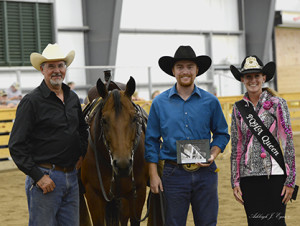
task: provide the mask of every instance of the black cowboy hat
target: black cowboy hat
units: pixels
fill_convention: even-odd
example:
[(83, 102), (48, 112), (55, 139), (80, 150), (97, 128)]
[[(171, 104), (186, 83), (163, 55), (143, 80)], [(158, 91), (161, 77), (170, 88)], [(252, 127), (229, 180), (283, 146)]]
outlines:
[(172, 69), (175, 63), (176, 62), (182, 60), (189, 60), (195, 62), (198, 67), (198, 74), (195, 76), (198, 76), (202, 74), (208, 70), (211, 64), (211, 58), (208, 56), (203, 55), (201, 56), (196, 56), (196, 55), (193, 49), (189, 46), (180, 46), (175, 53), (174, 57), (168, 56), (164, 56), (159, 59), (159, 65), (162, 70), (168, 74), (174, 77), (173, 72), (172, 74)]
[(264, 66), (262, 62), (257, 56), (253, 55), (254, 56), (247, 56), (243, 61), (241, 65), (241, 69), (239, 70), (233, 65), (230, 66), (230, 69), (234, 77), (239, 81), (241, 81), (241, 76), (242, 76), (249, 73), (264, 73), (262, 74), (266, 75), (266, 82), (267, 82), (272, 79), (275, 73), (276, 67), (275, 63), (274, 62), (270, 62), (268, 63)]

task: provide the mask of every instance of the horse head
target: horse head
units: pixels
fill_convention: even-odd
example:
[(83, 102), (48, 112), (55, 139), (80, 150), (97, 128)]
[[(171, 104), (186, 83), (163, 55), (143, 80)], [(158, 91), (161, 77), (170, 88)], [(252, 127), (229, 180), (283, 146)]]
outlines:
[(138, 120), (137, 116), (136, 109), (131, 99), (136, 87), (135, 81), (131, 76), (128, 82), (127, 82), (125, 91), (121, 91), (116, 89), (109, 92), (100, 78), (97, 82), (97, 90), (100, 96), (103, 100), (103, 105), (101, 111), (99, 120), (102, 133), (102, 139), (105, 146), (110, 155), (111, 165), (115, 174), (119, 176), (129, 176), (132, 171), (133, 166), (134, 154), (137, 141), (137, 135), (139, 132)]

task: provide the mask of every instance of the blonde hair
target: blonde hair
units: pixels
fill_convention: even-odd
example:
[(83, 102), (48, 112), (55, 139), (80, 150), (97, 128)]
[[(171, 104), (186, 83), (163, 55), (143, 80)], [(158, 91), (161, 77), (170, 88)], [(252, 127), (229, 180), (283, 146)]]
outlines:
[(279, 96), (278, 92), (268, 87), (262, 88), (263, 91), (265, 91), (265, 90), (271, 94), (273, 96)]

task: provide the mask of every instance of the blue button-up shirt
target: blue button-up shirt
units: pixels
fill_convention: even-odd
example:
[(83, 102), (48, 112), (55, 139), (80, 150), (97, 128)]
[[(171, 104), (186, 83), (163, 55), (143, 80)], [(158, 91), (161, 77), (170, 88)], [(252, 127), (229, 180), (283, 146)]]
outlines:
[[(208, 139), (211, 141), (210, 146), (218, 146), (223, 152), (230, 138), (228, 131), (228, 126), (224, 117), (220, 103), (215, 96), (195, 86), (194, 90), (190, 97), (185, 101), (180, 97), (176, 89), (176, 83), (172, 88), (162, 93), (153, 100), (150, 111), (148, 120), (145, 141), (145, 157), (147, 162), (152, 162), (157, 163), (160, 159), (163, 160), (169, 159), (170, 160), (177, 161), (176, 140), (185, 140)], [(211, 133), (213, 135), (213, 139), (211, 140)], [(161, 137), (163, 141), (161, 145)]]

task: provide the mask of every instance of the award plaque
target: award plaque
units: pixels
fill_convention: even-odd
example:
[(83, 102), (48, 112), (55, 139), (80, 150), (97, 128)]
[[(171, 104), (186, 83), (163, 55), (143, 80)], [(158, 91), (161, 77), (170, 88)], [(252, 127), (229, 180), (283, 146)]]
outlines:
[(210, 146), (209, 139), (203, 139), (199, 140), (180, 140), (176, 141), (177, 151), (177, 163), (180, 164), (202, 163), (207, 163), (209, 158), (210, 158)]

